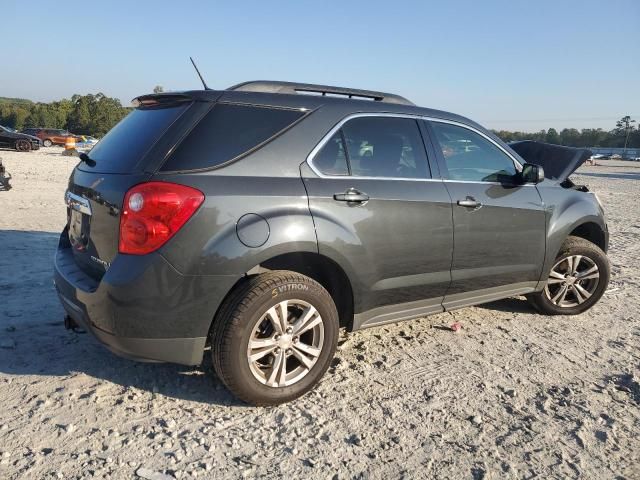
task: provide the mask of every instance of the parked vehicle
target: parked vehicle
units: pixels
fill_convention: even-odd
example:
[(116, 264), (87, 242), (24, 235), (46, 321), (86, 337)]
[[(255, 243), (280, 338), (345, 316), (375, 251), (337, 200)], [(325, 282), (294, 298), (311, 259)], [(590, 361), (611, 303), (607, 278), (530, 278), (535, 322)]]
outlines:
[(249, 82), (226, 89), (145, 95), (136, 100), (137, 107), (93, 148), (73, 171), (66, 196), (68, 217), (55, 258), (55, 284), (66, 313), (65, 326), (86, 328), (115, 353), (140, 360), (199, 365), (208, 346), (218, 376), (238, 398), (258, 406), (289, 401), (312, 389), (328, 368), (336, 350), (339, 329), (356, 330), (524, 294), (541, 313), (575, 315), (593, 306), (601, 297), (609, 281), (608, 231), (601, 203), (586, 187), (574, 185), (568, 177), (590, 155), (589, 151), (521, 141), (511, 148), (474, 121), (454, 114), (418, 107), (396, 94), (282, 82)]
[(78, 141), (78, 143), (89, 145), (95, 145), (98, 141), (98, 139), (92, 136), (84, 135), (80, 135)]
[(18, 132), (14, 129), (0, 125), (0, 148), (7, 148), (14, 149), (18, 151), (28, 152), (32, 150), (36, 150), (40, 148), (40, 143), (38, 138), (22, 133)]
[(72, 136), (77, 142), (80, 137), (71, 133), (66, 130), (60, 129), (32, 128), (27, 128), (22, 132), (34, 136), (40, 139), (44, 147), (49, 147), (53, 145), (57, 145), (64, 146), (67, 138)]
[(2, 164), (2, 160), (0, 157), (0, 191), (5, 190), (3, 191), (7, 191), (11, 189), (10, 181), (12, 177), (10, 173), (6, 171), (6, 167)]

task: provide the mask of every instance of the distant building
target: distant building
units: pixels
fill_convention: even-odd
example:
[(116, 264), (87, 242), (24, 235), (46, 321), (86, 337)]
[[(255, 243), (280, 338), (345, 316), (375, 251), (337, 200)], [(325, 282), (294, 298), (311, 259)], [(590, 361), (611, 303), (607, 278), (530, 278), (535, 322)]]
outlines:
[(615, 154), (619, 155), (623, 158), (636, 158), (640, 157), (640, 148), (627, 148), (626, 150), (623, 148), (599, 147), (589, 147), (593, 154), (600, 154), (610, 156)]

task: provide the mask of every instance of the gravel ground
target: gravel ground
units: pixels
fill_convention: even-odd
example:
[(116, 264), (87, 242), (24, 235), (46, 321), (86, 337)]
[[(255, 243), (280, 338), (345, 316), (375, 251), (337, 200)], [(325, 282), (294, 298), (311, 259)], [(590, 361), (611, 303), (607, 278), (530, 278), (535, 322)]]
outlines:
[[(51, 281), (52, 255), (65, 219), (63, 194), (74, 160), (60, 156), (60, 149), (48, 148), (29, 154), (0, 151), (15, 188), (0, 195), (0, 478), (245, 478), (249, 477), (368, 478), (640, 478), (640, 310), (639, 285), (640, 223), (637, 200), (640, 194), (640, 163), (612, 162), (582, 168), (574, 178), (597, 192), (606, 207), (611, 234), (612, 282), (602, 301), (580, 317), (545, 317), (535, 314), (521, 297), (394, 325), (341, 335), (339, 350), (330, 371), (316, 390), (296, 402), (275, 408), (252, 408), (237, 402), (213, 375), (209, 361), (200, 370), (171, 365), (139, 364), (113, 356), (90, 336), (71, 333), (62, 327), (63, 311), (56, 298)], [(447, 329), (455, 320), (464, 326), (457, 334)]]

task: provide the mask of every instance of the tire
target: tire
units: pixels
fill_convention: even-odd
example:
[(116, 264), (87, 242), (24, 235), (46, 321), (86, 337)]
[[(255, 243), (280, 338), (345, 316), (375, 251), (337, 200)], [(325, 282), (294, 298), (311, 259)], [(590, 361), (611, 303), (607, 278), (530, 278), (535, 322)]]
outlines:
[[(598, 302), (606, 290), (610, 276), (610, 263), (605, 253), (596, 245), (582, 238), (570, 236), (563, 244), (552, 268), (544, 290), (527, 296), (530, 303), (541, 313), (549, 315), (577, 315), (589, 309)], [(562, 296), (565, 286), (566, 290), (565, 297)]]
[(50, 139), (47, 139), (43, 140), (43, 146), (47, 147), (51, 147), (53, 144), (51, 140)]
[(17, 151), (24, 152), (29, 152), (32, 150), (32, 146), (30, 141), (22, 139), (18, 139), (15, 144), (15, 148)]
[[(337, 344), (339, 328), (338, 314), (332, 298), (320, 284), (308, 277), (294, 272), (284, 271), (273, 271), (248, 278), (238, 286), (223, 303), (214, 321), (211, 333), (211, 346), (213, 365), (218, 376), (231, 392), (245, 402), (258, 406), (281, 404), (300, 397), (315, 387), (328, 368), (334, 355)], [(291, 323), (285, 322), (286, 329), (277, 321), (282, 319), (281, 305), (286, 305), (287, 317)], [(308, 312), (308, 321), (297, 324), (295, 320), (303, 320)], [(260, 357), (255, 362), (250, 359), (250, 355)], [(278, 365), (285, 365), (284, 376)], [(294, 327), (303, 332), (297, 337)], [(313, 327), (305, 331), (304, 325)], [(250, 348), (250, 339), (254, 348)]]

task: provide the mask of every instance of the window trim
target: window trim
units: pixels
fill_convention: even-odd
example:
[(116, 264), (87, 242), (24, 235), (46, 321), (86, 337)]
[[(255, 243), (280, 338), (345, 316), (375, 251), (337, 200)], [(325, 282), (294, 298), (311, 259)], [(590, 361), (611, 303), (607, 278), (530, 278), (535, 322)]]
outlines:
[[(191, 126), (175, 143), (166, 154), (157, 168), (157, 173), (162, 174), (195, 173), (211, 171), (223, 168), (240, 160), (254, 153), (279, 137), (302, 121), (316, 110), (300, 107), (296, 107), (278, 106), (244, 102), (222, 101), (213, 101), (212, 104)], [(164, 166), (177, 149), (188, 137), (199, 124), (213, 109), (217, 105), (241, 106), (293, 111), (302, 113), (302, 115), (289, 125), (278, 131), (270, 137), (246, 151), (220, 164), (212, 166), (191, 169), (169, 170), (163, 170)]]
[[(450, 183), (468, 183), (475, 184), (504, 185), (506, 184), (513, 185), (517, 184), (493, 181), (469, 180), (462, 180), (446, 178), (442, 172), (448, 172), (446, 161), (443, 154), (442, 149), (436, 136), (432, 123), (444, 123), (463, 128), (479, 135), (506, 155), (512, 161), (517, 172), (521, 172), (523, 167), (521, 163), (511, 154), (487, 135), (477, 129), (460, 122), (450, 121), (442, 119), (426, 121), (429, 134), (435, 144), (437, 158), (443, 182)], [(517, 186), (527, 186), (527, 184), (522, 184), (518, 183)]]
[[(311, 151), (307, 157), (306, 162), (312, 170), (318, 177), (328, 179), (354, 179), (381, 180), (419, 181), (460, 182), (456, 180), (446, 179), (442, 178), (442, 173), (438, 172), (441, 178), (433, 178), (433, 169), (431, 166), (426, 144), (424, 145), (427, 158), (431, 172), (432, 178), (383, 177), (378, 177), (351, 175), (346, 176), (330, 175), (323, 174), (320, 170), (315, 167), (313, 160), (318, 153), (330, 139), (344, 124), (353, 119), (364, 117), (406, 118), (418, 121), (435, 122), (445, 123), (465, 128), (473, 132), (478, 134), (493, 144), (503, 152), (513, 161), (515, 166), (518, 171), (522, 171), (522, 165), (515, 157), (486, 134), (471, 126), (461, 122), (423, 115), (375, 112), (361, 112), (347, 115), (342, 119), (327, 132), (320, 141)], [(476, 181), (466, 181), (463, 183), (471, 183), (492, 184), (503, 185), (499, 182)], [(422, 137), (424, 135), (422, 129), (418, 128)], [(433, 134), (429, 131), (430, 138)], [(423, 144), (427, 141), (423, 138)]]

